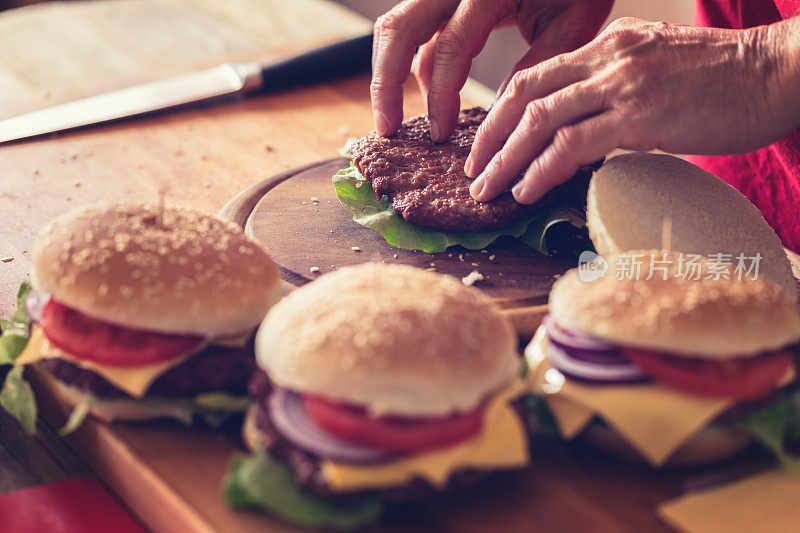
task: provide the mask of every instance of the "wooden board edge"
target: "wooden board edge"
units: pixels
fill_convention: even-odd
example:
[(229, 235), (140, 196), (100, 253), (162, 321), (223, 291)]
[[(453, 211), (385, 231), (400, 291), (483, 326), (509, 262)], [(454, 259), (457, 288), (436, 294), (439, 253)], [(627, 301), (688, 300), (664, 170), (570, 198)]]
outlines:
[(234, 222), (244, 230), (251, 214), (262, 197), (279, 184), (296, 175), (307, 171), (316, 167), (321, 166), (340, 160), (346, 166), (350, 161), (344, 157), (336, 157), (304, 165), (267, 178), (250, 186), (236, 195), (220, 209), (217, 216)]
[[(149, 529), (161, 533), (183, 533), (190, 531), (197, 533), (217, 533), (216, 528), (151, 469), (139, 461), (129, 446), (112, 431), (109, 425), (89, 416), (76, 431), (64, 438), (68, 445), (83, 458), (130, 512)], [(44, 371), (34, 366), (29, 369), (28, 375), (35, 390), (41, 417), (52, 427), (62, 427), (70, 412), (69, 404), (51, 384), (52, 379)]]
[[(255, 238), (250, 222), (252, 213), (261, 199), (271, 190), (288, 179), (317, 167), (340, 161), (344, 167), (350, 161), (345, 157), (338, 157), (315, 162), (269, 177), (252, 185), (234, 196), (218, 213), (220, 217), (232, 221), (241, 227), (249, 237)], [(547, 312), (547, 307), (542, 298), (528, 298), (520, 299), (509, 298), (505, 299), (497, 299), (496, 302), (513, 323), (520, 338), (530, 340), (541, 323), (542, 318)], [(284, 295), (296, 288), (311, 281), (278, 265), (281, 271), (281, 287)]]

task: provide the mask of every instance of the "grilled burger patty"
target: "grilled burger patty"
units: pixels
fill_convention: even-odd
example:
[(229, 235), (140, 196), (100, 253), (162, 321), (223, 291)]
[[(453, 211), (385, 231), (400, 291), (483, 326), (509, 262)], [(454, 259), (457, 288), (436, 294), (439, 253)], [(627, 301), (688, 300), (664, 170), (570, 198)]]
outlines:
[(531, 216), (539, 209), (550, 205), (570, 194), (585, 196), (592, 170), (590, 166), (582, 167), (570, 181), (548, 192), (543, 198), (531, 205), (519, 205), (508, 190), (490, 202), (477, 202), (469, 195), (469, 187), (472, 181), (465, 173), (463, 168), (479, 126), (487, 114), (487, 110), (477, 107), (461, 111), (452, 138), (444, 144), (433, 143), (429, 135), (429, 121), (427, 116), (417, 116), (403, 123), (396, 134), (388, 138), (382, 137), (373, 132), (351, 145), (351, 160), (364, 177), (368, 180), (379, 198), (385, 195), (390, 199), (393, 209), (411, 224), (446, 231), (481, 231), (499, 229)]
[[(322, 474), (320, 457), (308, 452), (285, 439), (272, 423), (267, 403), (272, 389), (269, 379), (263, 371), (256, 371), (248, 387), (252, 400), (258, 406), (256, 425), (264, 450), (290, 468), (293, 472), (297, 482), (319, 496), (328, 499), (341, 499), (345, 500), (354, 494), (332, 492)], [(382, 499), (389, 501), (420, 501), (442, 492), (474, 485), (488, 476), (488, 472), (472, 469), (465, 469), (453, 473), (444, 489), (437, 489), (421, 478), (417, 478), (405, 485), (400, 487), (370, 491), (379, 494)]]
[[(171, 397), (191, 397), (197, 394), (220, 391), (244, 395), (246, 391), (246, 385), (255, 368), (252, 337), (246, 347), (229, 347), (210, 345), (200, 352), (189, 357), (181, 363), (169, 369), (155, 380), (147, 391), (146, 396)], [(46, 359), (44, 363), (46, 370), (61, 382), (102, 398), (132, 398), (129, 394), (119, 389), (94, 372), (62, 359)]]

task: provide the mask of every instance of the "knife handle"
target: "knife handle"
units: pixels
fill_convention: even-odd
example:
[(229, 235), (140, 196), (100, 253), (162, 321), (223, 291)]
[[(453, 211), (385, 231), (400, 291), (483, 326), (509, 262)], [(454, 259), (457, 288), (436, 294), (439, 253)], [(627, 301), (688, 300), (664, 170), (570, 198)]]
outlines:
[(369, 70), (371, 63), (373, 33), (364, 35), (322, 47), (274, 64), (262, 67), (263, 91), (268, 92), (286, 89), (300, 85), (307, 85), (363, 72)]

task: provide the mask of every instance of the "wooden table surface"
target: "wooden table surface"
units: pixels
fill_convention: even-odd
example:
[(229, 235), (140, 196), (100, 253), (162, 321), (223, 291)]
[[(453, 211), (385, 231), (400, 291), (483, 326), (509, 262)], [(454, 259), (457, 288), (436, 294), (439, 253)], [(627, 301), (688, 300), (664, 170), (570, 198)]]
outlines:
[[(284, 93), (205, 106), (20, 143), (0, 145), (0, 258), (13, 257), (11, 262), (0, 262), (0, 317), (13, 311), (17, 287), (30, 271), (30, 249), (37, 230), (50, 219), (73, 208), (98, 201), (134, 199), (156, 200), (160, 189), (167, 187), (167, 202), (215, 212), (241, 190), (263, 178), (305, 164), (334, 156), (349, 136), (364, 134), (372, 128), (367, 75)], [(312, 47), (370, 31), (372, 23), (336, 3), (317, 0), (106, 0), (41, 4), (0, 13), (0, 119), (83, 96), (232, 61), (269, 62)], [(27, 438), (4, 412), (0, 416), (0, 493), (67, 477), (93, 474), (71, 450), (42, 422), (36, 439)], [(407, 88), (406, 114), (421, 113), (423, 107), (412, 80)], [(472, 103), (485, 103), (490, 92), (472, 83), (468, 90)]]
[[(0, 256), (15, 259), (0, 263), (0, 317), (11, 313), (18, 284), (30, 273), (29, 251), (37, 230), (51, 218), (80, 205), (105, 200), (137, 199), (156, 200), (160, 188), (168, 187), (167, 202), (215, 211), (247, 185), (288, 168), (333, 156), (349, 135), (369, 131), (371, 124), (366, 77), (261, 98), (236, 101), (0, 147)], [(334, 3), (316, 0), (269, 1), (257, 0), (115, 0), (43, 4), (0, 13), (0, 118), (132, 83), (189, 71), (231, 60), (257, 60), (266, 62), (323, 43), (368, 32), (371, 23)], [(0, 417), (0, 492), (91, 472), (45, 424), (36, 439), (28, 439), (4, 413)], [(411, 98), (409, 109), (420, 111), (419, 99)]]
[[(30, 271), (29, 251), (37, 230), (50, 219), (77, 206), (104, 200), (142, 199), (156, 201), (161, 188), (168, 187), (167, 201), (215, 212), (238, 192), (270, 175), (334, 156), (348, 137), (365, 134), (372, 127), (367, 75), (283, 93), (191, 109), (0, 147), (0, 257), (13, 257), (11, 262), (0, 262), (0, 317), (11, 312), (17, 287)], [(0, 13), (0, 119), (73, 98), (234, 60), (270, 61), (323, 43), (368, 32), (371, 23), (334, 3), (318, 0), (102, 0), (46, 4)], [(482, 519), (509, 530), (608, 531), (668, 531), (652, 512), (658, 502), (681, 493), (685, 477), (677, 471), (655, 475), (647, 468), (618, 463), (576, 445), (564, 446), (544, 441), (535, 444), (536, 465), (522, 473), (500, 475), (481, 491), (449, 497), (423, 512), (427, 531), (477, 531), (474, 519), (464, 509), (464, 501), (480, 501), (491, 508)], [(42, 424), (35, 440), (25, 437), (13, 422), (0, 413), (0, 492), (79, 475), (94, 474), (48, 427)], [(406, 115), (423, 112), (423, 107), (411, 81), (407, 87)], [(485, 105), (487, 92), (470, 86), (464, 100)], [(182, 453), (182, 442), (173, 442), (174, 454)]]

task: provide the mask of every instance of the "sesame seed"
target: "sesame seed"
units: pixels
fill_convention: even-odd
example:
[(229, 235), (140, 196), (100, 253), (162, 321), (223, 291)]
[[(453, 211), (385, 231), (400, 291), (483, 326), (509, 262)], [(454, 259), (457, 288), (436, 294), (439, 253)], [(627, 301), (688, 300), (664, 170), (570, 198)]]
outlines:
[(320, 268), (316, 266), (313, 266), (309, 269), (311, 273), (318, 273), (320, 270)]
[(356, 252), (360, 252), (361, 251), (360, 247), (356, 246), (352, 246), (354, 247), (351, 247), (351, 250)]

